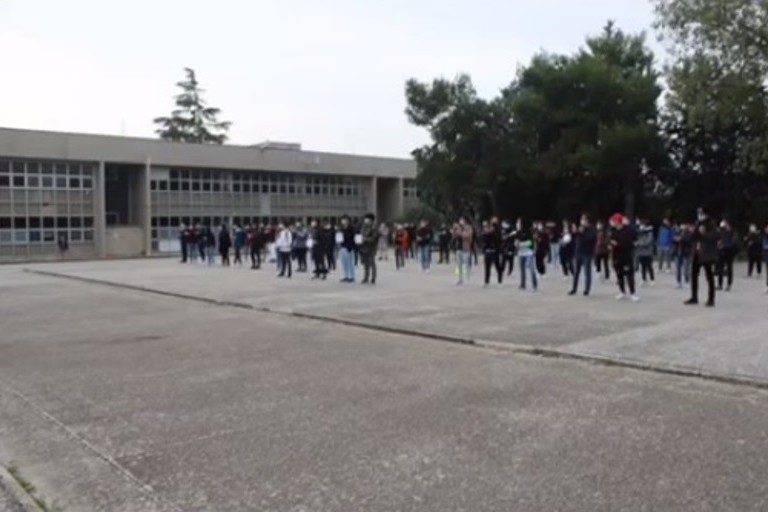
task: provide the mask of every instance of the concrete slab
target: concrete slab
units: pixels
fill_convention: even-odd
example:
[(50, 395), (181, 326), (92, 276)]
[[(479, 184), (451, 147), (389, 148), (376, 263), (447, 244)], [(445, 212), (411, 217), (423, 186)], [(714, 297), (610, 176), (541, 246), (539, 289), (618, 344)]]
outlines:
[[(436, 265), (430, 273), (422, 273), (413, 260), (403, 271), (395, 272), (390, 261), (380, 265), (380, 279), (376, 287), (342, 284), (333, 279), (326, 282), (310, 281), (308, 275), (296, 274), (292, 280), (276, 279), (272, 268), (254, 272), (247, 269), (182, 265), (172, 260), (136, 260), (120, 262), (72, 263), (34, 266), (30, 268), (236, 303), (283, 312), (293, 312), (426, 333), (480, 340), (545, 347), (568, 353), (686, 369), (768, 383), (768, 354), (762, 333), (768, 332), (768, 317), (764, 313), (768, 300), (763, 279), (737, 277), (733, 292), (718, 294), (718, 306), (713, 310), (683, 307), (688, 292), (676, 289), (670, 274), (657, 275), (656, 287), (639, 288), (642, 303), (615, 302), (616, 284), (597, 282), (590, 298), (565, 296), (571, 285), (556, 270), (542, 283), (539, 293), (518, 291), (516, 273), (502, 285), (483, 289), (478, 271), (469, 286), (455, 287), (454, 268)], [(737, 275), (741, 276), (745, 269), (737, 266)]]
[[(21, 273), (7, 280), (5, 268), (0, 273), (0, 460), (14, 460), (44, 496), (65, 511), (361, 511), (617, 511), (764, 511), (768, 505), (768, 461), (763, 455), (768, 449), (768, 392), (757, 389), (563, 360), (546, 359), (207, 304)], [(246, 280), (244, 272), (181, 268), (178, 272), (195, 272), (201, 288)], [(328, 283), (323, 293), (376, 293)], [(279, 286), (299, 291), (315, 284), (296, 282)], [(500, 299), (516, 292), (488, 290)], [(178, 270), (167, 264), (165, 278)], [(132, 270), (116, 272), (125, 280)], [(2, 285), (13, 281), (13, 294)]]

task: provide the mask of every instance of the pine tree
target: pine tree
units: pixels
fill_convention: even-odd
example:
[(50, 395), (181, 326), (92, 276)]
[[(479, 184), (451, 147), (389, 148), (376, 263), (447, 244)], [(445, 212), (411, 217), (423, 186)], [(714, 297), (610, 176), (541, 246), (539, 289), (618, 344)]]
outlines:
[(208, 107), (201, 95), (204, 91), (200, 87), (193, 69), (185, 68), (186, 80), (176, 83), (183, 91), (175, 97), (176, 109), (171, 112), (171, 117), (158, 117), (153, 121), (158, 127), (156, 132), (162, 140), (176, 142), (211, 144), (223, 144), (227, 139), (227, 132), (232, 122), (225, 121), (221, 122), (217, 120), (221, 112), (218, 108)]

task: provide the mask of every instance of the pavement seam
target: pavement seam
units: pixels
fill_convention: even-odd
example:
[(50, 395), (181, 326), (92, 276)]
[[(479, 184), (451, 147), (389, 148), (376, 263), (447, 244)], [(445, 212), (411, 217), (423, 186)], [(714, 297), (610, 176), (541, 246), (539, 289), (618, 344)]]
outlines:
[(17, 506), (26, 512), (44, 512), (32, 495), (24, 489), (17, 479), (13, 476), (3, 464), (0, 464), (0, 485), (9, 493), (11, 498)]
[(214, 299), (105, 280), (25, 268), (24, 272), (136, 291), (219, 306), (243, 309), (283, 316), (324, 322), (382, 332), (468, 345), (479, 348), (493, 349), (513, 353), (545, 358), (580, 361), (605, 366), (611, 366), (674, 376), (698, 379), (764, 390), (768, 390), (768, 381), (735, 375), (717, 374), (689, 367), (646, 362), (625, 358), (619, 359), (601, 355), (577, 353), (554, 348), (525, 345), (512, 342), (501, 342), (464, 337), (386, 326), (351, 320), (300, 312), (275, 310), (267, 307), (256, 307), (246, 303)]
[(44, 418), (59, 428), (67, 435), (86, 449), (108, 464), (120, 474), (133, 484), (138, 486), (141, 491), (152, 499), (178, 512), (182, 512), (182, 509), (162, 496), (150, 485), (142, 481), (126, 468), (109, 455), (105, 453), (91, 443), (86, 439), (24, 394), (6, 382), (0, 380), (0, 385)]

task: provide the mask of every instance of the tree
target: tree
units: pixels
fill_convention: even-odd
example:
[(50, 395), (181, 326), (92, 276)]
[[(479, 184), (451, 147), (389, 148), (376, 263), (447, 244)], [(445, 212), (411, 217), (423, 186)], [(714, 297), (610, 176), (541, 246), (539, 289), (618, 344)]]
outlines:
[(176, 109), (171, 112), (171, 117), (159, 117), (153, 120), (158, 127), (156, 132), (162, 140), (177, 142), (209, 144), (223, 144), (227, 139), (227, 132), (232, 122), (225, 121), (221, 122), (217, 120), (221, 112), (218, 108), (208, 107), (201, 95), (205, 91), (200, 88), (196, 76), (195, 71), (189, 68), (184, 68), (186, 75), (186, 80), (176, 83), (183, 91), (175, 97)]
[(657, 100), (661, 92), (657, 73), (653, 67), (653, 54), (645, 45), (644, 35), (627, 35), (609, 23), (599, 36), (587, 39), (587, 46), (573, 56), (543, 55), (535, 56), (530, 65), (520, 71), (517, 78), (503, 93), (511, 105), (516, 133), (523, 138), (528, 151), (528, 172), (533, 176), (539, 176), (551, 183), (559, 214), (572, 215), (584, 207), (603, 213), (622, 207), (629, 214), (633, 214), (650, 164), (656, 165), (663, 161), (662, 146), (657, 127)]
[(656, 26), (662, 39), (668, 43), (672, 60), (665, 72), (669, 88), (663, 114), (663, 123), (674, 168), (667, 178), (674, 186), (676, 202), (692, 210), (694, 201), (705, 201), (709, 210), (736, 218), (760, 213), (752, 208), (760, 202), (757, 196), (765, 190), (758, 177), (768, 172), (768, 95), (766, 91), (768, 76), (768, 3), (764, 0), (654, 0), (657, 16)]

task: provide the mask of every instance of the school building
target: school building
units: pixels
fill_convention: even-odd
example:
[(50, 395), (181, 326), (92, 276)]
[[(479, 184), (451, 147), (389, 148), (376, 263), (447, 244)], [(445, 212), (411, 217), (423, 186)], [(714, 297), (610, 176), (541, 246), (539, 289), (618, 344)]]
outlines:
[[(178, 246), (179, 226), (183, 223), (221, 224), (274, 223), (280, 221), (335, 221), (343, 215), (361, 217), (370, 211), (380, 220), (395, 221), (417, 202), (415, 184), (416, 166), (413, 160), (306, 151), (297, 144), (267, 142), (251, 146), (183, 144), (140, 138), (0, 128), (0, 261), (27, 261), (60, 258), (99, 258), (149, 255), (174, 251)], [(59, 248), (59, 240), (66, 239), (68, 248), (63, 254)]]

